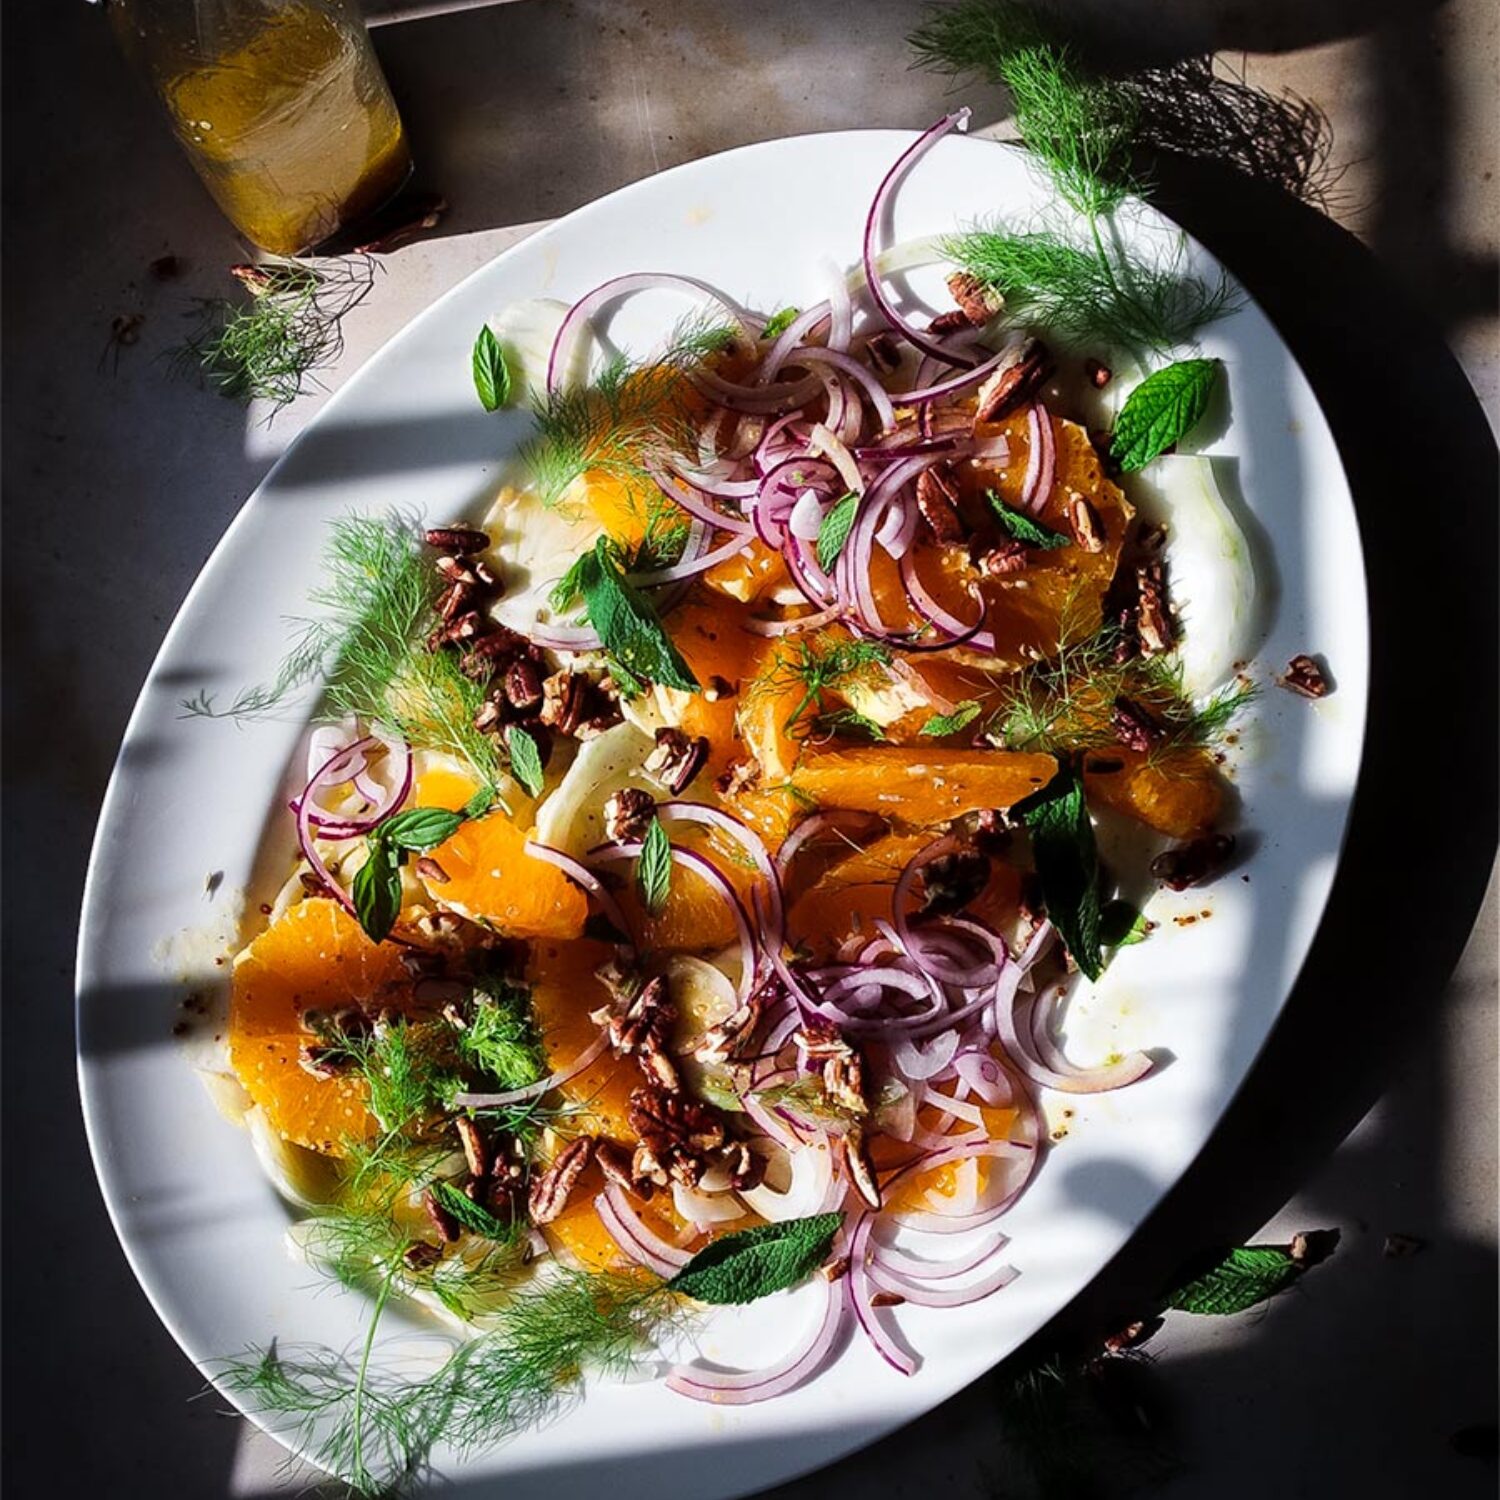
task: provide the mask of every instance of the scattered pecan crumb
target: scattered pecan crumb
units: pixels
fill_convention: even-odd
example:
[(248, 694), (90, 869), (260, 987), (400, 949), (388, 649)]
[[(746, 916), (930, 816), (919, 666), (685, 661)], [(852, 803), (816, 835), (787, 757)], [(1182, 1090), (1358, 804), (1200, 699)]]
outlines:
[(724, 772), (714, 780), (714, 788), (721, 798), (731, 799), (756, 786), (760, 779), (760, 766), (752, 757), (731, 762)]
[(1326, 697), (1331, 689), (1327, 674), (1315, 658), (1307, 654), (1299, 654), (1290, 659), (1287, 670), (1278, 680), (1285, 687), (1303, 696), (1314, 699)]
[(455, 526), (426, 529), (424, 539), (428, 545), (443, 553), (459, 556), (465, 556), (487, 550), (490, 545), (490, 537), (484, 532), (470, 527)]
[(587, 716), (588, 683), (584, 674), (563, 670), (546, 677), (542, 685), (542, 704), (539, 717), (543, 724), (563, 735), (572, 735)]
[[(1125, 696), (1118, 696), (1114, 701), (1111, 714), (1111, 726), (1121, 745), (1130, 751), (1141, 752), (1148, 751), (1163, 738), (1165, 731), (1159, 720), (1144, 706)], [(1089, 769), (1098, 769), (1091, 764)]]
[(672, 796), (680, 795), (694, 780), (706, 764), (710, 753), (710, 744), (705, 736), (691, 737), (680, 728), (665, 726), (655, 730), (655, 745), (643, 763), (643, 771)]
[(901, 352), (898, 343), (890, 333), (882, 330), (871, 335), (867, 340), (865, 346), (866, 354), (872, 367), (881, 374), (892, 374), (898, 369), (901, 361)]
[(423, 879), (437, 884), (447, 884), (451, 880), (443, 866), (436, 859), (424, 854), (415, 860), (413, 866), (414, 872)]
[(831, 1283), (836, 1283), (847, 1275), (850, 1265), (850, 1260), (848, 1256), (841, 1256), (823, 1264), (819, 1269), (824, 1279)]
[(873, 1293), (870, 1299), (871, 1306), (877, 1308), (898, 1306), (903, 1305), (906, 1299), (898, 1294), (882, 1290)]
[(877, 1176), (864, 1143), (862, 1133), (857, 1130), (851, 1130), (840, 1141), (847, 1178), (862, 1201), (872, 1210), (878, 1210), (882, 1202), (882, 1195)]
[(1112, 370), (1096, 358), (1091, 357), (1084, 360), (1084, 371), (1086, 376), (1095, 388), (1102, 389), (1109, 384), (1112, 378)]
[(928, 331), (940, 336), (968, 329), (973, 326), (966, 315), (960, 310), (954, 309), (935, 316), (928, 325)]
[[(1151, 863), (1151, 874), (1170, 889), (1180, 891), (1201, 883), (1223, 865), (1233, 852), (1235, 841), (1231, 834), (1211, 833), (1162, 852)], [(1178, 918), (1179, 924), (1187, 920)]]
[(407, 1245), (402, 1254), (402, 1260), (407, 1269), (417, 1272), (429, 1269), (441, 1261), (443, 1254), (443, 1246), (424, 1240), (414, 1240)]

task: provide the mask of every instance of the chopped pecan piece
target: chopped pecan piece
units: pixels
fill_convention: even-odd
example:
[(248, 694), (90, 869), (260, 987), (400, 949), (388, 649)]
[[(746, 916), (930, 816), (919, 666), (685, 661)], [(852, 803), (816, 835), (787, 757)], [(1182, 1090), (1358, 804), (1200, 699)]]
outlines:
[(490, 537), (482, 531), (470, 527), (454, 526), (427, 529), (423, 537), (428, 545), (443, 553), (465, 556), (487, 550), (490, 544)]
[(500, 728), (503, 718), (502, 708), (492, 697), (484, 702), (472, 721), (473, 727), (481, 733), (487, 734)]
[(460, 582), (452, 584), (442, 597), (438, 605), (438, 616), (445, 625), (451, 623), (463, 612), (469, 609), (473, 604), (475, 593), (473, 586)]
[(848, 1256), (840, 1256), (823, 1264), (819, 1269), (821, 1275), (830, 1283), (835, 1283), (841, 1280), (848, 1272), (850, 1265), (850, 1260)]
[(430, 1269), (443, 1258), (443, 1246), (422, 1240), (414, 1240), (407, 1245), (402, 1254), (402, 1261), (408, 1270), (419, 1272)]
[(1163, 738), (1164, 727), (1148, 709), (1126, 697), (1120, 696), (1114, 700), (1111, 717), (1111, 727), (1121, 745), (1130, 750), (1138, 752), (1148, 751)]
[(480, 581), (477, 573), (463, 561), (453, 555), (445, 555), (437, 558), (436, 569), (446, 582), (453, 586), (465, 586), (472, 591), (477, 590)]
[(1086, 376), (1095, 388), (1102, 389), (1109, 384), (1112, 378), (1112, 370), (1096, 358), (1087, 358), (1084, 362), (1084, 371)]
[(532, 650), (523, 637), (508, 628), (491, 621), (485, 633), (470, 641), (460, 661), (460, 668), (464, 675), (476, 681), (487, 682), (510, 660)]
[(428, 855), (418, 856), (414, 862), (413, 867), (415, 873), (426, 880), (438, 884), (448, 884), (451, 878), (440, 862)]
[(840, 1142), (846, 1176), (860, 1198), (871, 1210), (878, 1210), (883, 1202), (878, 1179), (869, 1157), (860, 1131), (852, 1130), (841, 1138)]
[(543, 1174), (533, 1180), (528, 1196), (528, 1210), (533, 1223), (539, 1226), (549, 1224), (560, 1216), (579, 1178), (593, 1156), (596, 1141), (590, 1136), (580, 1136), (566, 1146)]
[(538, 709), (543, 701), (543, 680), (540, 670), (535, 662), (525, 657), (514, 661), (506, 668), (503, 685), (504, 698), (513, 709), (522, 714), (526, 714)]
[(720, 675), (710, 675), (702, 686), (702, 694), (705, 702), (713, 703), (737, 696), (737, 691), (734, 683)]
[(1285, 687), (1303, 696), (1315, 699), (1324, 697), (1330, 692), (1330, 684), (1327, 675), (1317, 660), (1308, 654), (1299, 654), (1290, 659), (1286, 673), (1277, 680)]
[(604, 805), (603, 812), (604, 830), (608, 839), (623, 842), (637, 840), (643, 837), (656, 811), (655, 799), (643, 789), (626, 787), (612, 793)]
[(764, 1178), (766, 1167), (765, 1159), (751, 1151), (747, 1143), (740, 1141), (731, 1141), (724, 1149), (723, 1158), (730, 1174), (731, 1185), (737, 1191), (750, 1190), (760, 1185)]
[(975, 423), (996, 422), (1013, 412), (1032, 397), (1051, 372), (1051, 361), (1047, 349), (1036, 338), (1028, 338), (1007, 352), (1006, 357), (994, 373), (987, 378), (979, 388), (974, 416)]
[(460, 1114), (455, 1120), (455, 1128), (459, 1136), (466, 1164), (471, 1175), (478, 1180), (488, 1176), (492, 1165), (490, 1151), (478, 1124), (471, 1118)]
[(1173, 642), (1174, 634), (1166, 606), (1164, 571), (1159, 561), (1142, 565), (1137, 568), (1137, 584), (1136, 629), (1142, 653), (1148, 655), (1159, 654), (1169, 649)]
[(317, 1079), (330, 1079), (348, 1074), (353, 1069), (353, 1059), (348, 1050), (338, 1045), (306, 1044), (300, 1046), (298, 1056), (299, 1066), (306, 1072)]
[(983, 327), (1005, 306), (1003, 298), (986, 286), (977, 278), (965, 272), (954, 272), (947, 277), (946, 285), (970, 326)]
[(900, 1294), (883, 1290), (878, 1290), (871, 1295), (870, 1302), (871, 1307), (878, 1308), (900, 1306), (907, 1300)]
[(933, 858), (923, 869), (924, 897), (920, 913), (925, 916), (951, 915), (961, 910), (979, 895), (988, 881), (991, 867), (988, 857), (976, 849), (956, 851)]
[(664, 1186), (669, 1178), (695, 1187), (708, 1164), (707, 1157), (724, 1146), (725, 1132), (721, 1118), (708, 1106), (681, 1093), (672, 1093), (649, 1084), (632, 1092), (628, 1112), (629, 1124), (641, 1140), (634, 1162), (635, 1173)]
[(635, 1174), (632, 1154), (616, 1143), (606, 1138), (596, 1139), (594, 1155), (606, 1180), (644, 1200), (652, 1197), (653, 1185), (650, 1180), (641, 1178)]
[(755, 991), (725, 1020), (705, 1031), (695, 1047), (696, 1055), (706, 1063), (722, 1063), (738, 1057), (749, 1044), (759, 1023), (764, 1008), (760, 991)]
[(751, 757), (731, 762), (724, 772), (715, 779), (714, 788), (721, 798), (731, 799), (754, 787), (759, 783), (761, 771), (758, 762)]
[(936, 335), (941, 336), (968, 329), (973, 326), (966, 315), (960, 310), (951, 310), (935, 316), (928, 325), (928, 331)]
[(1153, 876), (1171, 889), (1179, 891), (1201, 883), (1227, 861), (1236, 845), (1232, 835), (1212, 833), (1162, 852), (1153, 860), (1150, 868)]
[(470, 607), (438, 626), (427, 638), (428, 649), (435, 651), (448, 644), (462, 645), (486, 633), (484, 616)]
[(461, 1227), (458, 1222), (440, 1202), (430, 1187), (423, 1195), (422, 1200), (423, 1209), (444, 1243), (452, 1243), (459, 1238)]
[(973, 564), (983, 576), (997, 578), (1024, 571), (1029, 563), (1029, 549), (1018, 540), (1006, 540), (993, 547), (977, 551), (972, 558)]
[(858, 1051), (830, 1022), (809, 1018), (791, 1038), (807, 1064), (819, 1064), (824, 1089), (833, 1103), (854, 1114), (863, 1115), (869, 1111), (865, 1097), (863, 1061)]
[(901, 349), (895, 338), (888, 331), (882, 330), (870, 335), (865, 344), (866, 355), (872, 368), (879, 373), (888, 375), (893, 373), (899, 368), (901, 361)]
[(592, 1017), (607, 1029), (611, 1046), (619, 1056), (632, 1056), (665, 1050), (677, 1017), (676, 1009), (669, 997), (665, 980), (655, 975), (616, 1008), (594, 1013)]
[(589, 707), (589, 687), (587, 678), (579, 673), (563, 670), (546, 677), (542, 685), (541, 723), (564, 735), (572, 735), (587, 716)]
[(576, 737), (581, 741), (593, 739), (623, 721), (623, 715), (616, 701), (605, 698), (596, 691), (594, 695), (593, 710), (579, 725), (575, 732)]
[(711, 748), (706, 737), (691, 737), (680, 728), (666, 726), (656, 730), (654, 747), (644, 761), (643, 770), (673, 796), (680, 795), (697, 776), (707, 761)]
[(920, 512), (938, 541), (959, 541), (966, 534), (957, 508), (959, 493), (951, 468), (945, 464), (924, 471), (918, 478), (916, 486), (916, 502)]
[(1080, 495), (1070, 499), (1067, 504), (1066, 513), (1075, 544), (1084, 552), (1094, 554), (1102, 552), (1106, 541), (1101, 530), (1097, 512), (1087, 499)]
[(1003, 809), (984, 809), (975, 816), (974, 844), (984, 854), (997, 855), (1008, 850), (1013, 840), (1012, 827)]

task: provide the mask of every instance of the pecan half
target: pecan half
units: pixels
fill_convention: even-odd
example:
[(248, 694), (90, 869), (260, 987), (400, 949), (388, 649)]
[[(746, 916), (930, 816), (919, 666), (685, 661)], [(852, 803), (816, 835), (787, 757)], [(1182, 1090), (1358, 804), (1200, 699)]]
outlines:
[(736, 1191), (750, 1190), (760, 1185), (764, 1179), (766, 1167), (765, 1159), (753, 1152), (746, 1142), (732, 1140), (723, 1150), (723, 1160), (729, 1171), (731, 1184)]
[(606, 838), (617, 841), (632, 841), (643, 837), (656, 811), (656, 803), (651, 794), (641, 789), (627, 787), (612, 793), (604, 804), (603, 819)]
[(444, 1253), (441, 1246), (425, 1240), (414, 1240), (407, 1245), (402, 1253), (402, 1261), (408, 1270), (419, 1272), (430, 1269), (442, 1259)]
[(588, 679), (581, 674), (564, 670), (553, 674), (545, 679), (542, 685), (541, 723), (564, 735), (572, 735), (588, 715), (589, 707)]
[(996, 370), (979, 388), (974, 416), (975, 424), (999, 421), (1028, 401), (1050, 374), (1052, 367), (1050, 356), (1045, 347), (1036, 338), (1028, 338), (1007, 352), (1005, 359)]
[(973, 564), (983, 577), (998, 578), (1024, 571), (1029, 563), (1029, 549), (1018, 540), (1007, 540), (991, 548), (978, 551), (971, 557)]
[(1325, 697), (1330, 692), (1330, 684), (1327, 675), (1317, 660), (1310, 655), (1299, 654), (1290, 659), (1287, 671), (1277, 680), (1285, 687), (1303, 696), (1314, 699)]
[(1233, 852), (1235, 841), (1231, 834), (1213, 833), (1199, 837), (1186, 844), (1164, 851), (1153, 860), (1150, 867), (1152, 875), (1171, 889), (1179, 891), (1201, 883), (1223, 865)]
[(474, 586), (461, 582), (455, 582), (446, 591), (439, 602), (437, 612), (442, 622), (446, 624), (453, 622), (458, 616), (472, 606), (475, 596)]
[(946, 277), (946, 286), (971, 326), (981, 327), (988, 323), (1004, 306), (1004, 299), (968, 272), (955, 272)]
[(440, 552), (462, 556), (488, 550), (491, 540), (486, 533), (474, 528), (453, 526), (426, 529), (424, 536), (426, 543)]
[[(664, 978), (655, 975), (617, 1008), (604, 1012), (601, 1023), (606, 1028), (611, 1046), (618, 1055), (629, 1056), (665, 1049), (677, 1017), (677, 1011), (669, 996)], [(599, 1020), (601, 1012), (594, 1012), (592, 1019)]]
[(678, 795), (688, 787), (706, 764), (711, 749), (706, 737), (691, 737), (680, 728), (665, 726), (655, 731), (655, 746), (643, 762), (643, 771), (672, 795)]
[(1075, 496), (1067, 502), (1066, 513), (1075, 544), (1085, 553), (1096, 554), (1103, 550), (1105, 542), (1097, 513), (1088, 500), (1082, 496)]
[(485, 632), (469, 642), (460, 662), (460, 668), (464, 675), (476, 681), (486, 682), (509, 661), (531, 650), (529, 643), (517, 633), (490, 620)]
[(528, 1210), (533, 1223), (539, 1226), (549, 1224), (560, 1216), (579, 1178), (593, 1156), (596, 1141), (590, 1136), (580, 1136), (567, 1145), (543, 1174), (533, 1180), (528, 1196)]
[(1136, 629), (1142, 653), (1148, 655), (1159, 654), (1169, 649), (1173, 643), (1174, 633), (1166, 605), (1164, 572), (1160, 562), (1142, 564), (1137, 569), (1137, 584)]
[(840, 1139), (845, 1174), (858, 1195), (871, 1210), (878, 1210), (882, 1203), (882, 1196), (877, 1176), (869, 1157), (860, 1130), (851, 1130)]
[(503, 720), (503, 714), (500, 706), (492, 697), (483, 703), (472, 721), (473, 727), (481, 733), (487, 734), (500, 728)]
[(511, 708), (523, 714), (537, 710), (543, 702), (543, 681), (541, 671), (535, 662), (525, 658), (514, 660), (506, 669), (503, 684), (504, 698)]
[(901, 361), (900, 347), (896, 340), (889, 332), (883, 330), (870, 335), (865, 344), (866, 355), (872, 368), (882, 374), (892, 374), (899, 368)]
[(916, 486), (916, 501), (919, 511), (938, 541), (959, 541), (966, 534), (957, 508), (959, 493), (951, 467), (945, 464), (926, 470), (919, 476)]
[(1111, 716), (1111, 727), (1121, 745), (1130, 750), (1138, 752), (1148, 751), (1163, 738), (1165, 729), (1153, 714), (1143, 706), (1124, 696), (1119, 696), (1114, 701)]

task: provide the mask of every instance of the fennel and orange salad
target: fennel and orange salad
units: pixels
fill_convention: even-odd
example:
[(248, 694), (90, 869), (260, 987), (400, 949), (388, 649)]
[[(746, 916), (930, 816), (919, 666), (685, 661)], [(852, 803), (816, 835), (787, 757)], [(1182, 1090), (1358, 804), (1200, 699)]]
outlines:
[[(1080, 1064), (1059, 1040), (1068, 994), (1154, 925), (1116, 892), (1094, 826), (1130, 824), (1156, 842), (1155, 875), (1177, 888), (1209, 877), (1229, 853), (1221, 743), (1249, 694), (1231, 639), (1195, 643), (1170, 593), (1177, 527), (1234, 526), (1194, 458), (1161, 456), (1193, 427), (1222, 374), (1215, 362), (1056, 333), (1017, 286), (985, 273), (1003, 233), (963, 227), (917, 251), (878, 243), (889, 197), (963, 113), (939, 121), (894, 162), (870, 206), (862, 260), (809, 307), (752, 311), (694, 278), (641, 273), (603, 284), (570, 305), (512, 308), (479, 333), (471, 359), (484, 406), (531, 402), (535, 432), (488, 513), (430, 524), (398, 515), (335, 523), (320, 607), (278, 681), (232, 707), (253, 713), (305, 678), (318, 681), (325, 703), (290, 810), (296, 856), (233, 966), (227, 1060), (262, 1163), (302, 1215), (290, 1230), (299, 1252), (372, 1299), (368, 1340), (349, 1355), (275, 1342), (223, 1365), (220, 1378), (357, 1489), (372, 1490), (440, 1446), (472, 1452), (543, 1418), (586, 1377), (650, 1364), (681, 1398), (727, 1405), (770, 1400), (815, 1379), (852, 1329), (903, 1375), (921, 1358), (898, 1332), (904, 1307), (963, 1309), (1026, 1270), (1004, 1218), (1044, 1162), (1044, 1095), (1120, 1089), (1152, 1070), (1142, 1051)], [(666, 1349), (685, 1324), (806, 1282), (817, 1308), (768, 1365), (732, 1370)], [(591, 348), (596, 318), (637, 292), (678, 292), (694, 310), (649, 358), (600, 361)], [(394, 1300), (422, 1306), (457, 1331), (452, 1358), (420, 1380), (384, 1369), (375, 1325)], [(951, 305), (914, 316), (889, 274), (922, 258), (949, 261)], [(1185, 281), (1169, 343), (1224, 310), (1224, 291)], [(1191, 496), (1147, 523), (1130, 497), (1136, 474), (1155, 469), (1155, 492)]]

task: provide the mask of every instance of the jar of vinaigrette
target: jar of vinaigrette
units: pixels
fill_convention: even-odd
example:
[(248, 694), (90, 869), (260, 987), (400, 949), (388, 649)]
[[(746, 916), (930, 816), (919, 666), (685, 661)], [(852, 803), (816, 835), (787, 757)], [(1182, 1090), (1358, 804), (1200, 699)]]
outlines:
[(290, 256), (309, 250), (377, 210), (396, 194), (411, 173), (411, 160), (400, 117), (357, 7), (351, 0), (104, 0), (118, 41), (158, 94), (179, 142), (226, 216), (247, 239), (263, 250)]

